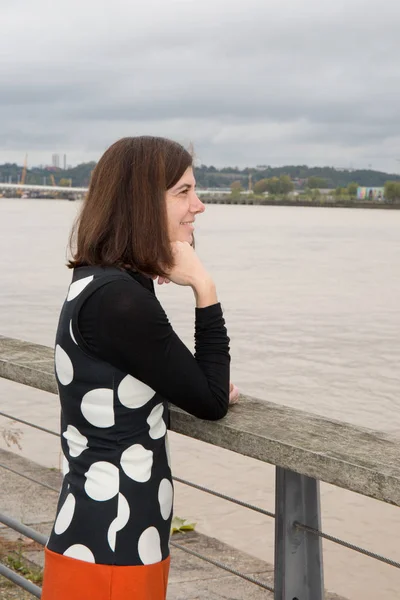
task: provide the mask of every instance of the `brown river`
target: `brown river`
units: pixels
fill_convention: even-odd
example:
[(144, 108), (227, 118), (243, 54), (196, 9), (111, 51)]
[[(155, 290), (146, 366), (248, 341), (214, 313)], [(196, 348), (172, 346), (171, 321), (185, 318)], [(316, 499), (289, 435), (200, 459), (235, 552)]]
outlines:
[[(209, 205), (197, 222), (197, 250), (214, 277), (232, 341), (232, 379), (243, 392), (314, 413), (400, 435), (400, 211), (313, 208)], [(59, 312), (69, 283), (70, 273), (64, 266), (68, 233), (80, 203), (63, 201), (0, 199), (0, 334), (52, 346)], [(273, 510), (274, 496), (274, 467), (171, 433), (172, 460), (175, 475)], [(321, 484), (323, 529), (329, 533), (400, 561), (400, 509), (327, 485)], [(267, 518), (176, 483), (175, 514), (197, 521), (197, 529), (268, 561), (273, 561), (273, 522)], [(400, 597), (400, 571), (329, 543), (324, 544), (325, 582), (326, 588), (353, 600), (394, 600)], [(58, 429), (58, 398), (0, 379), (0, 409), (53, 429)], [(171, 285), (158, 288), (157, 293), (179, 335), (192, 349), (194, 305), (191, 290)], [(57, 439), (22, 426), (22, 454), (46, 466), (59, 466), (60, 454)]]

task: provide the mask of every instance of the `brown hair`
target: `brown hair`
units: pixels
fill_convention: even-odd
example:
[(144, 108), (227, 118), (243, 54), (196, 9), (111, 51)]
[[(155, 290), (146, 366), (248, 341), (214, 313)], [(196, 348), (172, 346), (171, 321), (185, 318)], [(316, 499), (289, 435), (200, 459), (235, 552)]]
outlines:
[(68, 267), (73, 268), (84, 265), (114, 266), (133, 269), (149, 275), (165, 275), (165, 269), (173, 266), (173, 260), (168, 233), (165, 197), (165, 192), (176, 184), (193, 161), (191, 154), (180, 144), (165, 138), (147, 136), (123, 138), (112, 145), (103, 155), (93, 171), (89, 188), (82, 210), (71, 232), (70, 243), (71, 259), (68, 263)]

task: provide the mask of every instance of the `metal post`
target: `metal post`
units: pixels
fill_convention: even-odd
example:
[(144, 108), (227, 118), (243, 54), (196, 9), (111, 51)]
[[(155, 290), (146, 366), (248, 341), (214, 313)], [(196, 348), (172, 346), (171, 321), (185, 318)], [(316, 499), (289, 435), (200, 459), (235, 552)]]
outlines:
[(276, 466), (276, 511), (275, 534), (275, 600), (324, 600), (324, 594), (322, 548), (321, 537), (298, 529), (293, 525), (297, 522), (320, 530), (321, 521), (320, 506), (319, 481)]

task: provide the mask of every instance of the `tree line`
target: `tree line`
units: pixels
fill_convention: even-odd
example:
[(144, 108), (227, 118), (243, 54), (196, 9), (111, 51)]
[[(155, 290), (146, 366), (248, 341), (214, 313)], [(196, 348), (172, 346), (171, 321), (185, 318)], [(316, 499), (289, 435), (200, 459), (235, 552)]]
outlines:
[[(288, 175), (282, 175), (278, 177), (265, 178), (256, 182), (252, 188), (252, 193), (256, 196), (266, 195), (274, 197), (282, 197), (287, 196), (295, 190), (295, 185)], [(345, 200), (353, 200), (357, 198), (358, 190), (359, 187), (369, 187), (367, 186), (361, 186), (356, 182), (350, 182), (347, 187), (338, 187), (328, 192), (328, 195)], [(300, 192), (314, 199), (321, 195), (321, 189), (329, 190), (324, 179), (317, 177), (310, 177), (307, 181), (304, 189)], [(394, 181), (386, 181), (383, 187), (383, 197), (388, 202), (400, 202), (400, 182)], [(244, 190), (240, 181), (238, 180), (231, 183), (231, 195), (235, 197), (239, 196)]]
[[(239, 182), (241, 187), (246, 190), (251, 188), (260, 192), (266, 184), (264, 180), (269, 180), (268, 187), (264, 190), (270, 193), (289, 193), (291, 184), (298, 190), (328, 188), (334, 190), (340, 188), (344, 190), (355, 182), (366, 187), (383, 187), (387, 181), (400, 182), (400, 175), (390, 175), (383, 172), (371, 170), (343, 170), (330, 167), (309, 167), (304, 165), (275, 167), (265, 166), (253, 168), (224, 167), (219, 169), (202, 164), (195, 167), (197, 184), (199, 188), (228, 188), (234, 183)], [(35, 167), (28, 170), (26, 176), (25, 183), (34, 185), (52, 184), (52, 176), (57, 186), (61, 180), (68, 181), (72, 180), (72, 187), (87, 187), (90, 181), (91, 173), (96, 165), (95, 161), (81, 164), (67, 170), (51, 167)], [(7, 163), (0, 166), (0, 182), (9, 182), (18, 183), (21, 177), (23, 168), (16, 164)]]

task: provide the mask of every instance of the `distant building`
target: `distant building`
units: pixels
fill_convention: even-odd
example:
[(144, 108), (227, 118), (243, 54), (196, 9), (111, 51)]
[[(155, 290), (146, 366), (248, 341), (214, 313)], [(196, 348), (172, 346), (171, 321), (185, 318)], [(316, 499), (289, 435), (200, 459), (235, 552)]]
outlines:
[(333, 194), (334, 192), (335, 191), (331, 188), (318, 188), (319, 193), (322, 195), (328, 196)]
[(64, 154), (63, 159), (63, 166), (64, 170), (67, 170), (67, 156), (68, 155)]
[(384, 187), (358, 187), (357, 192), (357, 199), (362, 200), (384, 201)]
[(308, 186), (307, 185), (308, 178), (300, 178), (296, 177), (291, 179), (295, 187), (295, 189), (302, 189)]
[(53, 154), (52, 157), (52, 166), (58, 168), (60, 167), (60, 158), (59, 154)]

